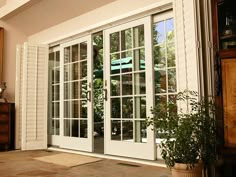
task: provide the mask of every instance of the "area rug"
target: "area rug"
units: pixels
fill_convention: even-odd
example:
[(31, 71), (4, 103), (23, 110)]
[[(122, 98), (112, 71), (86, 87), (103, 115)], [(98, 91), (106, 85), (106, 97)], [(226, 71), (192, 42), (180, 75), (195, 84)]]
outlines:
[(50, 163), (57, 164), (55, 165), (60, 165), (68, 167), (72, 167), (89, 163), (100, 161), (102, 159), (87, 156), (75, 154), (67, 153), (62, 153), (58, 154), (46, 156), (34, 158), (34, 159), (45, 162)]

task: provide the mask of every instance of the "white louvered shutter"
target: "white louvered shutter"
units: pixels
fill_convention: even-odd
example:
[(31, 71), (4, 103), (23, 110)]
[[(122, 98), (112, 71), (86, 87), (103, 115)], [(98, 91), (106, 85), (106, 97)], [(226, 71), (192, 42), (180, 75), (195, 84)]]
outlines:
[(196, 27), (197, 29), (195, 18), (195, 11), (194, 0), (174, 0), (174, 12), (175, 24), (176, 44), (176, 48), (178, 67), (177, 76), (178, 74), (178, 90), (181, 91), (185, 89), (189, 89), (191, 90), (198, 91), (199, 87), (198, 63), (197, 50), (198, 46), (197, 45), (196, 32), (197, 34)]
[(24, 150), (43, 149), (47, 148), (47, 92), (48, 70), (48, 46), (43, 46), (33, 45), (26, 42), (22, 48), (18, 47), (21, 52), (17, 55), (20, 56), (20, 64), (16, 65), (18, 66), (17, 70), (19, 77), (17, 80), (17, 85), (18, 93), (16, 94), (17, 98), (16, 109), (17, 115), (19, 120), (21, 120), (21, 149)]

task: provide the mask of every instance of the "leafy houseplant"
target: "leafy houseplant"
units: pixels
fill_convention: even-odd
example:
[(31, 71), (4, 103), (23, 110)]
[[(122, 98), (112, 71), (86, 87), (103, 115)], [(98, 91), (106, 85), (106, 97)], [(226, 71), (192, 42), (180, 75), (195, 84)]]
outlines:
[(176, 100), (169, 101), (168, 103), (157, 104), (152, 110), (153, 117), (147, 119), (147, 125), (153, 125), (158, 137), (162, 139), (160, 145), (162, 158), (164, 159), (167, 166), (170, 167), (174, 167), (176, 163), (181, 163), (186, 164), (188, 169), (192, 169), (196, 163), (201, 162), (206, 168), (215, 161), (216, 157), (216, 135), (215, 112), (215, 108), (213, 100), (210, 98), (200, 98), (197, 93), (198, 92), (184, 90), (184, 92), (179, 92), (176, 97)]

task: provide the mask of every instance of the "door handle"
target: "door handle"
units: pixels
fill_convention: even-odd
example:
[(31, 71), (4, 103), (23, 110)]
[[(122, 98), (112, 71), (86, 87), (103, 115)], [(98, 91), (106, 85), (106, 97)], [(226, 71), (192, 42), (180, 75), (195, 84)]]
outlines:
[(91, 91), (89, 91), (91, 90), (87, 91), (87, 93), (86, 97), (88, 101), (91, 101)]
[(104, 100), (107, 101), (107, 89), (103, 89), (104, 92), (103, 97)]

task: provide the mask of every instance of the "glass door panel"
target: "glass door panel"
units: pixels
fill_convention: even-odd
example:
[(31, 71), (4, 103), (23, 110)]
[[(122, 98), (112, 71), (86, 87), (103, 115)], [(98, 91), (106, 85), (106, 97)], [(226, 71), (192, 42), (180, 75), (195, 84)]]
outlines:
[[(150, 17), (148, 17), (109, 29), (105, 31), (105, 38), (108, 50), (106, 50), (106, 82), (108, 98), (106, 102), (106, 144), (105, 153), (124, 156), (147, 159), (154, 159), (154, 150), (153, 146), (154, 142), (150, 140), (153, 136), (153, 133), (146, 127), (145, 120), (151, 106), (147, 105), (146, 101), (148, 93), (151, 89), (151, 85), (147, 81), (147, 76), (150, 77), (148, 70), (152, 68), (146, 68), (147, 64), (150, 65), (151, 60), (144, 60), (150, 57), (150, 50), (146, 48), (147, 44), (152, 39), (144, 31), (150, 31)], [(146, 148), (145, 152), (142, 151)]]
[[(50, 108), (55, 110), (51, 111), (51, 126), (50, 131), (54, 134), (59, 136), (54, 137), (54, 141), (53, 145), (57, 145), (64, 148), (87, 151), (92, 152), (92, 122), (91, 118), (92, 112), (92, 105), (91, 94), (92, 88), (88, 85), (91, 85), (92, 76), (91, 69), (92, 65), (91, 60), (91, 38), (92, 37), (88, 36), (83, 38), (60, 45), (60, 50), (61, 54), (51, 54), (50, 58), (50, 63), (54, 63), (54, 69), (51, 89), (52, 101), (52, 108)], [(56, 58), (60, 56), (60, 59)]]

